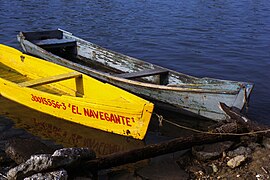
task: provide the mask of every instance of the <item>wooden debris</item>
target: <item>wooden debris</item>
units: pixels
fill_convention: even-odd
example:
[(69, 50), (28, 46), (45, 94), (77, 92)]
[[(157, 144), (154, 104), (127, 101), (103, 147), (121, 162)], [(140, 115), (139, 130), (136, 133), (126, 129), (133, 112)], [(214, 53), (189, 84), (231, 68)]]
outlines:
[[(224, 140), (234, 139), (238, 137), (230, 135), (204, 134), (196, 134), (188, 137), (182, 137), (178, 138), (158, 144), (154, 144), (148, 145), (144, 147), (124, 152), (115, 153), (97, 158), (84, 163), (83, 167), (91, 170), (95, 170), (104, 169), (125, 164), (129, 163), (133, 163), (145, 159), (152, 158), (157, 156), (191, 148), (192, 146), (205, 144), (206, 143), (212, 143)], [(222, 128), (224, 132), (228, 133), (231, 132), (236, 132), (237, 127), (235, 123), (228, 123), (230, 124), (225, 124), (221, 127), (211, 132), (219, 132)]]
[(253, 121), (252, 121), (244, 115), (237, 109), (231, 108), (226, 105), (227, 104), (221, 103), (220, 102), (220, 106), (223, 111), (228, 115), (230, 116), (230, 118), (234, 120), (239, 125), (244, 128), (246, 128), (249, 132), (253, 132), (260, 131), (259, 135), (263, 135), (269, 137), (270, 137), (270, 131), (269, 127), (262, 125), (259, 124)]

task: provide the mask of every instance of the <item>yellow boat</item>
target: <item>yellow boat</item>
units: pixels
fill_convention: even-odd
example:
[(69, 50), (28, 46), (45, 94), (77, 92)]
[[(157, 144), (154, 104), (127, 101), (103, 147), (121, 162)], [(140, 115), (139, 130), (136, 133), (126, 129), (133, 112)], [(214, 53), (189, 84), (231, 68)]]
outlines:
[(39, 111), (67, 120), (90, 127), (126, 136), (130, 136), (137, 139), (143, 139), (146, 133), (152, 113), (154, 105), (150, 102), (145, 100), (107, 83), (104, 83), (93, 78), (65, 67), (54, 64), (50, 62), (27, 55), (13, 48), (4, 45), (0, 45), (0, 95), (14, 101)]
[(15, 123), (14, 127), (19, 129), (22, 128), (35, 136), (37, 136), (44, 140), (54, 141), (56, 144), (60, 144), (67, 148), (72, 147), (87, 147), (95, 152), (98, 157), (118, 152), (131, 150), (137, 148), (143, 147), (145, 144), (145, 142), (140, 140), (118, 135), (91, 128), (74, 123), (54, 117), (50, 115), (36, 111), (15, 102), (2, 97), (0, 97), (0, 102), (1, 106), (0, 111), (0, 123), (2, 116)]

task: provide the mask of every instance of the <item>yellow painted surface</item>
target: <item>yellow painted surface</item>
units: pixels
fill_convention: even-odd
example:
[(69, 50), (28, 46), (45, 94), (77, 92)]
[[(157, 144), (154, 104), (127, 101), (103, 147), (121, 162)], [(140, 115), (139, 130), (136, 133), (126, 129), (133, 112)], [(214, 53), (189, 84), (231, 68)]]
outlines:
[(0, 118), (2, 116), (6, 117), (14, 122), (15, 128), (22, 128), (34, 135), (39, 137), (45, 140), (53, 140), (56, 144), (60, 144), (67, 148), (72, 147), (87, 147), (90, 149), (94, 150), (97, 156), (101, 156), (123, 151), (131, 150), (137, 148), (144, 146), (144, 141), (139, 140), (115, 134), (110, 133), (92, 128), (84, 126), (64, 120), (58, 118), (44, 113), (39, 112), (2, 97), (0, 97), (0, 102), (1, 106), (0, 111)]
[[(1, 95), (7, 98), (39, 111), (80, 124), (91, 127), (114, 133), (132, 137), (138, 139), (143, 139), (146, 133), (153, 109), (153, 104), (145, 100), (109, 84), (101, 82), (82, 73), (82, 76), (54, 82), (44, 85), (44, 81), (58, 77), (64, 74), (69, 74), (76, 71), (36, 58), (26, 55), (15, 49), (0, 44), (0, 58), (2, 65), (0, 77), (0, 91)], [(18, 85), (26, 81), (35, 82), (41, 81), (43, 85), (30, 88)], [(19, 78), (12, 78), (6, 74), (14, 75), (15, 73)], [(10, 71), (7, 66), (15, 71)]]

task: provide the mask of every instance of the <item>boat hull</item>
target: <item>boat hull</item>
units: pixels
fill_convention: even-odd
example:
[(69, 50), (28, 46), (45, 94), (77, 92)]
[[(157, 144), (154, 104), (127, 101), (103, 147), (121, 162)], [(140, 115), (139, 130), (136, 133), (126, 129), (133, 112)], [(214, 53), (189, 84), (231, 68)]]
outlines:
[[(249, 83), (219, 80), (208, 78), (200, 78), (200, 79), (169, 70), (169, 76), (168, 80), (169, 84), (165, 85), (159, 85), (151, 83), (147, 83), (118, 77), (111, 73), (104, 73), (95, 69), (76, 63), (56, 55), (36, 45), (32, 42), (27, 40), (21, 33), (18, 38), (23, 48), (26, 52), (43, 58), (52, 62), (72, 68), (96, 78), (122, 88), (128, 91), (155, 102), (163, 107), (169, 107), (170, 109), (182, 112), (186, 114), (202, 117), (218, 121), (226, 119), (226, 115), (219, 107), (220, 102), (226, 103), (229, 106), (233, 106), (241, 110), (248, 102), (253, 87), (253, 83)], [(83, 57), (84, 61), (106, 65), (115, 69), (119, 68), (122, 72), (141, 70), (137, 68), (161, 68), (161, 67), (126, 56), (116, 52), (110, 51), (74, 36), (70, 33), (63, 31), (63, 37), (77, 41), (76, 42), (76, 51), (78, 56)], [(154, 82), (156, 77), (152, 76), (147, 79)], [(192, 84), (187, 86), (186, 84)]]
[[(94, 91), (103, 91), (102, 87), (106, 88), (104, 94), (104, 100), (90, 98), (78, 97), (62, 94), (54, 94), (28, 87), (23, 86), (22, 83), (15, 83), (0, 77), (0, 95), (14, 101), (36, 110), (67, 120), (90, 127), (126, 136), (130, 136), (137, 139), (143, 139), (146, 133), (153, 109), (153, 104), (138, 97), (106, 83), (99, 82), (93, 78), (82, 75), (85, 83), (90, 84), (94, 88), (98, 88)], [(55, 64), (29, 56), (23, 54), (14, 49), (3, 46), (0, 46), (1, 54), (0, 53), (1, 62), (14, 68), (16, 65), (18, 73), (32, 68), (44, 66), (45, 70), (40, 70), (40, 74), (45, 73), (46, 69), (56, 73), (64, 71), (73, 71)], [(66, 90), (69, 84), (74, 84), (74, 79), (70, 79), (59, 83), (54, 83), (52, 87), (45, 86), (49, 89), (56, 89), (60, 92)], [(130, 104), (128, 100), (122, 101), (106, 100), (106, 96), (116, 96), (106, 91), (111, 91), (111, 93), (119, 93), (121, 99), (126, 98), (126, 99), (130, 98)], [(91, 97), (91, 92), (86, 95)], [(87, 93), (87, 89), (85, 89), (85, 93)], [(24, 57), (22, 62), (22, 57)]]

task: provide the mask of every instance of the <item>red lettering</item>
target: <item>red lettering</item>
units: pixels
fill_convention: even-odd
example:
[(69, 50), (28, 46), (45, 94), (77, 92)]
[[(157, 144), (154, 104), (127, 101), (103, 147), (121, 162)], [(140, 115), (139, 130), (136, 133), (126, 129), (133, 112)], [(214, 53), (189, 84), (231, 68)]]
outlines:
[(35, 96), (32, 94), (31, 93), (32, 97), (31, 100), (34, 101), (35, 101)]
[(46, 99), (47, 98), (42, 98), (43, 100), (43, 104), (47, 105), (48, 103)]
[[(90, 118), (90, 114), (88, 110), (89, 109), (83, 108), (84, 112), (84, 116), (89, 116)], [(90, 110), (90, 112), (91, 112), (91, 111)]]
[(120, 124), (121, 124), (119, 115), (116, 115), (114, 114), (115, 123)]
[(52, 103), (50, 99), (49, 99), (47, 99), (49, 107), (50, 105), (51, 107)]
[(65, 103), (62, 103), (63, 107), (63, 110), (67, 110), (66, 109)]
[(76, 106), (74, 105), (72, 105), (72, 113), (76, 114)]
[(76, 106), (77, 111), (75, 112), (80, 115), (82, 114), (79, 112), (79, 108)]
[(98, 119), (98, 112), (93, 111), (95, 110), (90, 110), (90, 112), (92, 112), (95, 118)]
[(112, 114), (111, 113), (110, 118), (111, 123), (113, 121), (115, 123), (116, 123), (114, 118), (114, 114)]
[(130, 118), (126, 117), (126, 125), (128, 126), (132, 126), (128, 123), (130, 123)]
[(104, 113), (105, 118), (107, 121), (111, 121), (111, 120), (108, 113)]
[(39, 97), (37, 97), (37, 102), (41, 103), (41, 98)]
[[(132, 121), (133, 123), (135, 122), (133, 116), (132, 118), (128, 117), (122, 116), (115, 114), (112, 113), (110, 114), (106, 112), (95, 111), (90, 109), (83, 108), (84, 112), (84, 115), (89, 117), (96, 118), (96, 119), (100, 118), (100, 120), (105, 120), (109, 122), (113, 122), (117, 124), (121, 124), (132, 127)], [(75, 111), (76, 108), (79, 108), (75, 106), (74, 108), (72, 105), (72, 111)]]
[(105, 120), (103, 112), (99, 112), (100, 118), (101, 120)]
[(125, 126), (125, 120), (124, 122), (125, 117), (124, 116), (120, 116), (122, 120), (122, 122)]
[(95, 116), (92, 110), (90, 108), (90, 114), (89, 112), (90, 116), (91, 117), (95, 118)]

